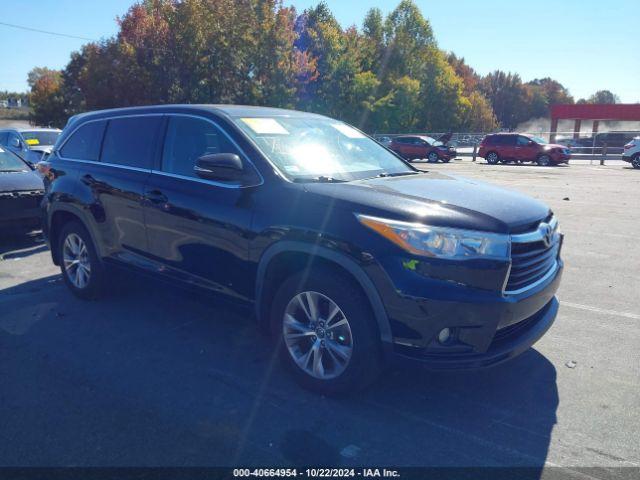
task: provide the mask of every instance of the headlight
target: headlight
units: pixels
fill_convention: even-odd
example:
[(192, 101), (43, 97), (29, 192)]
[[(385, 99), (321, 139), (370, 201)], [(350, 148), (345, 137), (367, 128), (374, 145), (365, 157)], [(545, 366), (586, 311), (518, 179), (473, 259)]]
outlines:
[(495, 259), (508, 260), (510, 253), (510, 240), (508, 235), (477, 231), (437, 227), (385, 219), (357, 214), (357, 218), (360, 222), (407, 251), (416, 255), (457, 260), (458, 259), (491, 258)]

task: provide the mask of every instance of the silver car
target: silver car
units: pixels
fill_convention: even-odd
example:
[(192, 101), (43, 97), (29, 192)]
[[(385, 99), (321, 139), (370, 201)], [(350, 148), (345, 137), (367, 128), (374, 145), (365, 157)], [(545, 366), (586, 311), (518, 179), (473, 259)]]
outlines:
[(62, 130), (51, 128), (7, 128), (5, 129), (0, 129), (0, 147), (3, 147), (17, 155), (25, 161), (32, 165), (41, 160), (44, 156), (50, 152)]

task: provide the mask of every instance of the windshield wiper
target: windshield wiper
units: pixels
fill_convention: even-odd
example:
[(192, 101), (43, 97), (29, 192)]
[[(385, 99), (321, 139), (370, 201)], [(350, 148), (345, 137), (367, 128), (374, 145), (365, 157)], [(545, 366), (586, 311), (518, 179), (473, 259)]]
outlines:
[(333, 177), (325, 176), (320, 176), (314, 177), (296, 177), (292, 180), (297, 183), (315, 182), (318, 183), (339, 183), (346, 182), (346, 180), (337, 179)]
[(386, 172), (382, 172), (372, 178), (374, 178), (395, 177), (409, 175), (413, 175), (418, 174), (423, 172), (413, 171), (407, 171), (405, 172), (396, 172), (392, 173)]

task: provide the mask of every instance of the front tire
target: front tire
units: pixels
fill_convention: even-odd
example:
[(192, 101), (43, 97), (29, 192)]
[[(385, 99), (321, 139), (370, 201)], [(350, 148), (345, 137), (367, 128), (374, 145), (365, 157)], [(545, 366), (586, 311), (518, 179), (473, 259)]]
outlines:
[(439, 159), (439, 157), (437, 153), (435, 152), (430, 152), (427, 157), (428, 161), (431, 163), (437, 163), (437, 162)]
[(631, 163), (634, 169), (640, 169), (640, 154), (637, 154), (632, 158)]
[(369, 301), (354, 282), (344, 274), (332, 268), (322, 267), (292, 275), (281, 286), (276, 293), (271, 311), (271, 327), (282, 360), (303, 387), (325, 394), (336, 394), (356, 391), (370, 384), (377, 376), (381, 367), (381, 353), (379, 336)]
[(499, 163), (500, 162), (500, 158), (497, 152), (489, 152), (486, 157), (486, 161), (491, 165), (495, 165)]
[(57, 244), (59, 249), (58, 254), (62, 276), (65, 283), (75, 296), (84, 299), (90, 299), (98, 297), (102, 292), (105, 276), (105, 269), (98, 257), (90, 235), (84, 226), (75, 220), (64, 225), (60, 233)]

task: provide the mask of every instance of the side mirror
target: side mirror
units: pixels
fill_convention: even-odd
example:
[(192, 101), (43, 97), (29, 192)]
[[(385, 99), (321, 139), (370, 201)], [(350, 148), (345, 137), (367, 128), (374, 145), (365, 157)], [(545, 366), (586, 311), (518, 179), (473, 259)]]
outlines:
[(20, 140), (18, 138), (14, 137), (13, 137), (10, 142), (10, 146), (13, 148), (17, 149), (21, 149), (22, 148), (22, 144)]
[(197, 159), (194, 167), (194, 171), (198, 177), (205, 179), (223, 181), (229, 181), (240, 180), (244, 173), (244, 169), (242, 161), (238, 155), (229, 153), (218, 153), (214, 154), (205, 155)]
[(529, 140), (528, 143), (529, 146), (532, 146), (536, 143), (532, 140)]

